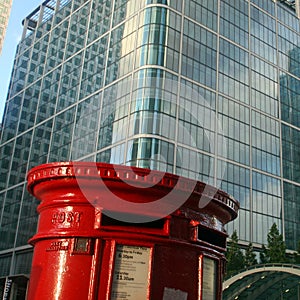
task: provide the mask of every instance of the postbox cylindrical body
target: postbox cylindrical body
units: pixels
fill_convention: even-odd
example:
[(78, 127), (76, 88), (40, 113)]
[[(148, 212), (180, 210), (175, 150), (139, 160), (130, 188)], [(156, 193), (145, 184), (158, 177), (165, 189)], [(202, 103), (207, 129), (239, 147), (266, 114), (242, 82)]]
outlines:
[(37, 209), (40, 215), (37, 234), (29, 241), (34, 245), (34, 253), (28, 293), (28, 300), (46, 299), (51, 300), (91, 299), (142, 300), (150, 299), (157, 300), (179, 299), (198, 300), (221, 299), (222, 287), (222, 278), (224, 271), (224, 254), (227, 234), (224, 230), (224, 225), (237, 217), (238, 203), (226, 193), (199, 182), (177, 176), (156, 171), (99, 163), (68, 162), (43, 165), (32, 169), (28, 175), (28, 190), (42, 202)]

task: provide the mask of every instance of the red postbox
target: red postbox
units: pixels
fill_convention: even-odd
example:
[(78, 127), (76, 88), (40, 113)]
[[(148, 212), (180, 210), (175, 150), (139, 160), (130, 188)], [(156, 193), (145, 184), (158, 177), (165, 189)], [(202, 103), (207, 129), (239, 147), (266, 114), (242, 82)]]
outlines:
[(221, 299), (222, 287), (222, 278), (224, 271), (224, 254), (227, 236), (223, 225), (237, 217), (238, 203), (226, 193), (196, 181), (170, 174), (144, 169), (100, 163), (70, 162), (41, 165), (31, 170), (28, 175), (28, 191), (42, 201), (38, 208), (40, 216), (37, 234), (29, 241), (34, 245), (34, 253), (27, 300), (45, 299), (50, 300), (98, 299), (137, 300), (169, 300)]

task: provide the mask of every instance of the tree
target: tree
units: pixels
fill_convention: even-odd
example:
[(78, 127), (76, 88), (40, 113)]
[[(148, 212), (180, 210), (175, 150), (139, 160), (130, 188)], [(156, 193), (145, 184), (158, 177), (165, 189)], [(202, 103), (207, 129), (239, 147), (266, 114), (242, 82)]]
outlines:
[(242, 251), (239, 247), (238, 242), (238, 236), (236, 230), (235, 230), (231, 236), (231, 240), (227, 248), (226, 256), (227, 262), (227, 269), (226, 276), (230, 276), (235, 273), (244, 268), (245, 264), (244, 263), (244, 256)]
[[(283, 236), (280, 234), (278, 229), (275, 223), (274, 223), (271, 228), (268, 234), (267, 238), (267, 242), (268, 242), (267, 246), (263, 251), (263, 256), (265, 256), (265, 262), (270, 263), (282, 263), (286, 262), (286, 248), (285, 243), (283, 239)], [(263, 260), (262, 263), (264, 263)]]
[(268, 262), (265, 252), (266, 254), (266, 248), (264, 244), (262, 247), (262, 251), (260, 253), (260, 263), (263, 264), (267, 263)]
[(244, 260), (244, 264), (246, 268), (251, 266), (257, 264), (256, 254), (254, 252), (252, 243), (251, 242), (247, 245), (249, 246), (246, 248)]
[(298, 241), (297, 252), (294, 252), (293, 259), (292, 263), (299, 264), (300, 264), (300, 240)]

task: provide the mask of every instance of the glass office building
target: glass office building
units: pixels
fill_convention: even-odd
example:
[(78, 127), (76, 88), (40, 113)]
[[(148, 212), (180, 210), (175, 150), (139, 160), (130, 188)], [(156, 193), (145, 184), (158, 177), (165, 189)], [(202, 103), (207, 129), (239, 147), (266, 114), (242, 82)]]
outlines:
[(300, 237), (300, 67), (300, 24), (292, 1), (247, 0), (47, 0), (24, 20), (24, 33), (17, 50), (4, 115), (0, 148), (0, 277), (30, 273), (32, 249), (26, 242), (36, 232), (37, 218), (36, 207), (38, 202), (26, 192), (26, 174), (32, 167), (48, 162), (77, 160), (109, 162), (162, 170), (218, 185), (241, 202), (240, 217), (227, 227), (229, 235), (236, 229), (242, 245), (251, 242), (259, 249), (265, 243), (271, 224), (276, 223), (283, 235), (289, 250), (295, 250)]
[(12, 0), (2, 0), (0, 3), (0, 56), (1, 54), (1, 53), (5, 36), (6, 30), (8, 23), (12, 2)]

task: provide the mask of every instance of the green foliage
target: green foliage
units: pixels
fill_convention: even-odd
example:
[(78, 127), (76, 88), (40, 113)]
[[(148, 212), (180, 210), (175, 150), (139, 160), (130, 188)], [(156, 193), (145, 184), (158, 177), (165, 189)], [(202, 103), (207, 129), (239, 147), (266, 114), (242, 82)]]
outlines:
[[(260, 264), (271, 263), (283, 263), (288, 262), (293, 263), (300, 264), (300, 240), (298, 243), (297, 253), (296, 251), (289, 259), (287, 256), (285, 243), (282, 234), (280, 234), (278, 229), (275, 223), (271, 227), (267, 237), (267, 246), (263, 245), (260, 254)], [(227, 262), (227, 266), (226, 277), (229, 277), (245, 268), (252, 266), (258, 263), (256, 257), (253, 247), (252, 243), (249, 243), (248, 247), (245, 250), (245, 254), (238, 244), (238, 236), (236, 230), (235, 230), (232, 235), (229, 243), (228, 244), (226, 255)]]
[(231, 237), (231, 240), (228, 247), (227, 248), (226, 256), (227, 262), (227, 267), (226, 276), (230, 276), (235, 273), (244, 268), (245, 264), (244, 256), (243, 253), (238, 244), (238, 238), (237, 233), (238, 232), (234, 231)]
[(265, 252), (266, 254), (266, 248), (263, 244), (262, 249), (262, 251), (260, 253), (260, 263), (263, 264), (267, 263), (268, 262)]
[[(282, 263), (286, 262), (286, 248), (285, 243), (281, 234), (280, 234), (278, 229), (275, 223), (274, 223), (271, 228), (268, 234), (267, 239), (267, 243), (268, 241), (267, 247), (264, 248), (262, 252), (261, 258), (261, 263)], [(264, 258), (263, 260), (262, 258), (263, 256)]]
[(244, 259), (245, 265), (246, 268), (251, 266), (257, 264), (256, 256), (254, 252), (252, 243), (249, 243), (248, 247), (246, 248), (245, 255)]
[(292, 263), (299, 264), (300, 264), (300, 239), (298, 242), (297, 252), (294, 252), (293, 259)]

